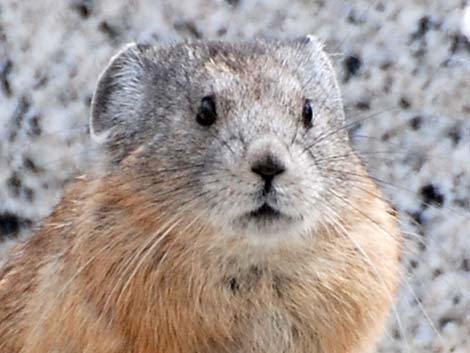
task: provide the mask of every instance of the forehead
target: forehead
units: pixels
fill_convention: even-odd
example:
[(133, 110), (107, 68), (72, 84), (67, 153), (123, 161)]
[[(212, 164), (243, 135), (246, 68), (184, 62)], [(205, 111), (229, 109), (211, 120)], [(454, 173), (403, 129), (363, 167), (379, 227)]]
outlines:
[(212, 91), (222, 93), (227, 92), (234, 93), (250, 93), (252, 97), (259, 99), (263, 97), (290, 96), (297, 96), (302, 93), (303, 89), (301, 82), (295, 73), (287, 65), (281, 61), (276, 60), (273, 56), (266, 52), (245, 54), (242, 52), (236, 52), (227, 50), (222, 53), (218, 52), (214, 55), (209, 56), (203, 63), (203, 67), (208, 77)]

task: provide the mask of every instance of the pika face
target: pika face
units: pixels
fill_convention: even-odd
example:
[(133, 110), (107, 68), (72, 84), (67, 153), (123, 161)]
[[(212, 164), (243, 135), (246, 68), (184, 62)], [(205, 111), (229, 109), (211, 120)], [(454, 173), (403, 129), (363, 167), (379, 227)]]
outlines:
[(189, 210), (226, 234), (256, 240), (302, 238), (324, 223), (342, 217), (343, 202), (354, 185), (349, 175), (357, 166), (346, 132), (340, 94), (333, 70), (319, 43), (310, 36), (294, 41), (262, 41), (233, 44), (215, 42), (187, 44), (165, 48), (137, 45), (130, 46), (116, 57), (102, 75), (93, 103), (91, 129), (96, 139), (108, 145), (115, 164), (138, 151), (139, 161), (134, 166), (145, 179), (148, 192), (159, 202), (172, 199), (172, 207), (181, 210)]

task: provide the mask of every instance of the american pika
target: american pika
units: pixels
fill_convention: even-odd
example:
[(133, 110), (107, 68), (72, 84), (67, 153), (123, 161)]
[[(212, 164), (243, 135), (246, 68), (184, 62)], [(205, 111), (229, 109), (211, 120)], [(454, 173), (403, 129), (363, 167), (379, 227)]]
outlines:
[(331, 64), (318, 41), (310, 36), (295, 40), (257, 40), (239, 43), (209, 42), (184, 43), (168, 46), (130, 45), (113, 58), (99, 80), (92, 104), (90, 131), (107, 157), (105, 170), (82, 177), (67, 191), (63, 200), (37, 233), (16, 247), (0, 270), (0, 351), (11, 353), (81, 352), (116, 353), (260, 352), (267, 353), (362, 353), (370, 351), (383, 326), (397, 286), (401, 238), (391, 208), (384, 201), (349, 144), (340, 93)]

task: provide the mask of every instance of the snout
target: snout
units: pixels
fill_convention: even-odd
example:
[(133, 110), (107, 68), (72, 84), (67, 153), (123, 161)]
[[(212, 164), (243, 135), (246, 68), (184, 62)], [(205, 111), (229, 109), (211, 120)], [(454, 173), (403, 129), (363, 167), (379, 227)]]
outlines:
[(288, 147), (275, 136), (270, 135), (254, 140), (249, 146), (247, 152), (248, 165), (251, 171), (259, 180), (264, 186), (263, 193), (268, 194), (271, 190), (274, 180), (280, 177), (288, 171), (290, 163), (290, 157)]

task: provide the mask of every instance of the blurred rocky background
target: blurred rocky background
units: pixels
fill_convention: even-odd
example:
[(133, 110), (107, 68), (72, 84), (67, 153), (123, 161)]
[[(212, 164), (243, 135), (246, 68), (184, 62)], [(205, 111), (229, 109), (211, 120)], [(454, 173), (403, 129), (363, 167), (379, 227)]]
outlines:
[(204, 39), (248, 39), (256, 36), (287, 37), (315, 34), (323, 41), (335, 64), (343, 92), (351, 137), (373, 176), (400, 213), (400, 222), (406, 238), (403, 262), (403, 283), (386, 332), (377, 352), (432, 353), (470, 353), (470, 40), (470, 4), (465, 0), (357, 0), (353, 1), (335, 0), (184, 0), (180, 1), (134, 0), (84, 0), (68, 1), (0, 0), (0, 237), (3, 251), (20, 238), (25, 237), (49, 214), (60, 199), (65, 184), (86, 171), (94, 148), (89, 138), (87, 122), (91, 97), (99, 74), (110, 57), (124, 44), (131, 41), (154, 43)]

